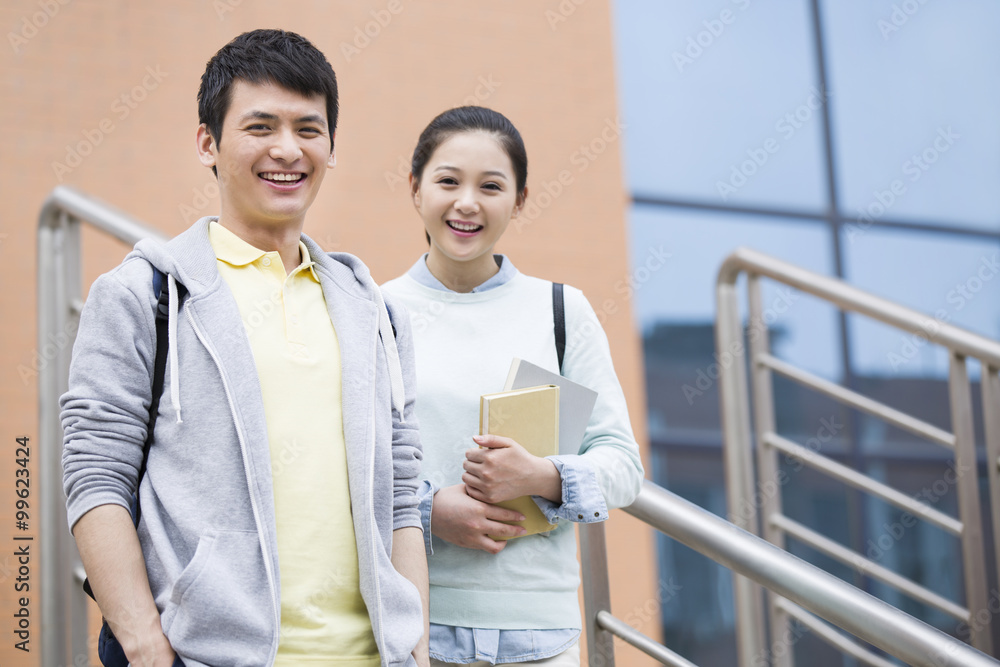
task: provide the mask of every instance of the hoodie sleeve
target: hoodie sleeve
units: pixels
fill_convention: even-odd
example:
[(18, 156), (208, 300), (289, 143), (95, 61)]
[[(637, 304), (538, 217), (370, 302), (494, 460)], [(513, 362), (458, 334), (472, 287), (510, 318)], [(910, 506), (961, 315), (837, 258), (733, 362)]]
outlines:
[(112, 272), (101, 276), (92, 286), (81, 316), (70, 367), (68, 390), (60, 399), (61, 419), (64, 432), (63, 456), (63, 482), (67, 500), (68, 524), (72, 528), (80, 517), (98, 505), (117, 504), (128, 508), (137, 481), (149, 415), (152, 370), (155, 353), (155, 328), (151, 286), (145, 294), (138, 294), (126, 285), (151, 285), (152, 271), (148, 262), (131, 259)]
[(422, 527), (417, 490), (420, 484), (419, 476), (421, 468), (422, 450), (415, 408), (416, 387), (414, 350), (409, 317), (404, 308), (382, 292), (395, 332), (395, 338), (403, 379), (405, 394), (404, 410), (402, 418), (393, 410), (392, 460), (393, 464), (393, 530), (408, 527)]

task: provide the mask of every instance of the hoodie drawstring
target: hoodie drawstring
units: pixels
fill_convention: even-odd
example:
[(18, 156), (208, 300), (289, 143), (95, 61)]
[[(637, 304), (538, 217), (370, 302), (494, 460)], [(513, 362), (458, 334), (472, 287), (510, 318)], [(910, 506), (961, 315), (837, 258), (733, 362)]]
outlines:
[(177, 342), (177, 330), (178, 296), (175, 278), (172, 274), (167, 274), (169, 302), (168, 327), (168, 343), (170, 367), (170, 393), (172, 405), (176, 413), (176, 423), (182, 423), (179, 393), (179, 380)]

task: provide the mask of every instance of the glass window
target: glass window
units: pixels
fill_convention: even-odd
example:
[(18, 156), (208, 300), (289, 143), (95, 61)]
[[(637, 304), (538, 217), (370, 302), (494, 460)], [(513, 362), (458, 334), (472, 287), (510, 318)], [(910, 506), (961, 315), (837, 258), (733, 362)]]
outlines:
[[(937, 322), (946, 322), (994, 339), (1000, 338), (1000, 243), (933, 233), (920, 233), (872, 228), (857, 233), (849, 227), (843, 230), (846, 281), (856, 286), (927, 314), (928, 329), (933, 329)], [(850, 316), (849, 321), (854, 371), (859, 375), (891, 377), (948, 377), (948, 355), (938, 346), (929, 345), (921, 338), (878, 323), (866, 317)]]
[(842, 208), (849, 217), (856, 218), (860, 211), (879, 218), (959, 224), (1000, 231), (1000, 202), (995, 185), (1000, 179), (1000, 124), (996, 123), (998, 91), (996, 73), (1000, 68), (1000, 46), (995, 38), (1000, 27), (1000, 5), (990, 0), (971, 0), (963, 3), (901, 2), (894, 0), (822, 2), (832, 96), (831, 102)]
[(705, 200), (715, 203), (754, 203), (796, 208), (820, 206), (824, 199), (819, 108), (823, 98), (815, 88), (815, 60), (810, 38), (808, 4), (804, 1), (769, 3), (746, 0), (687, 2), (615, 2), (619, 89), (625, 121), (627, 177), (633, 192)]

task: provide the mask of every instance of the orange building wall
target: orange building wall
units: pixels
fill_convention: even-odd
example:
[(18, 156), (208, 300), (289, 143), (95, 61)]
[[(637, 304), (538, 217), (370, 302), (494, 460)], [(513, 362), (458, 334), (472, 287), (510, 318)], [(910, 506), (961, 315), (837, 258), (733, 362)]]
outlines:
[[(35, 466), (38, 443), (36, 366), (40, 362), (35, 321), (36, 223), (42, 201), (55, 185), (68, 183), (173, 236), (199, 216), (217, 212), (212, 175), (195, 160), (196, 92), (205, 61), (239, 32), (265, 26), (302, 32), (327, 54), (339, 78), (342, 110), (337, 136), (337, 163), (310, 213), (305, 231), (325, 247), (360, 254), (380, 282), (402, 273), (425, 248), (421, 225), (406, 194), (406, 165), (420, 130), (436, 114), (449, 107), (473, 102), (501, 110), (521, 129), (529, 151), (529, 207), (520, 227), (512, 226), (499, 246), (524, 272), (573, 284), (583, 289), (604, 321), (638, 440), (647, 454), (640, 343), (624, 286), (629, 274), (619, 115), (616, 96), (610, 3), (606, 0), (519, 0), (501, 3), (394, 0), (275, 3), (252, 0), (187, 0), (165, 3), (82, 0), (3, 0), (0, 4), (0, 78), (2, 153), (0, 180), (0, 426), (0, 620), (0, 665), (37, 665), (41, 635), (36, 588), (31, 591), (31, 654), (14, 650), (12, 615), (16, 608), (13, 526), (14, 439), (27, 434), (32, 440)], [(608, 535), (615, 613), (653, 637), (659, 637), (658, 584), (651, 531), (621, 512), (614, 512)], [(92, 234), (85, 235), (84, 284), (119, 262), (127, 248)], [(635, 650), (619, 645), (618, 660), (623, 665), (653, 664)]]

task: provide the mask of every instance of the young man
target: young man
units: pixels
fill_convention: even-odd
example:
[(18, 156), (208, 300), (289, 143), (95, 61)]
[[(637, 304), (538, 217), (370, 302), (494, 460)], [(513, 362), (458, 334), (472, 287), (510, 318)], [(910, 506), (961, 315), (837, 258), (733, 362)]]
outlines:
[[(340, 665), (350, 667), (426, 665), (426, 565), (416, 494), (421, 452), (413, 406), (413, 358), (408, 317), (382, 299), (364, 264), (348, 254), (326, 254), (302, 233), (306, 215), (334, 158), (338, 92), (333, 70), (322, 53), (298, 34), (262, 29), (237, 37), (209, 60), (199, 91), (198, 155), (220, 178), (221, 216), (203, 219), (165, 245), (142, 241), (119, 267), (95, 281), (82, 315), (67, 392), (61, 400), (65, 437), (63, 463), (69, 522), (101, 611), (132, 665)], [(138, 477), (149, 415), (155, 344), (153, 269), (160, 272), (170, 291), (168, 367), (146, 470), (137, 489), (141, 516), (137, 534), (128, 508)]]

